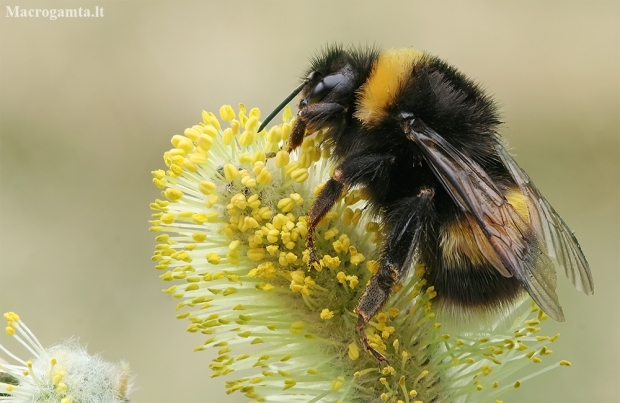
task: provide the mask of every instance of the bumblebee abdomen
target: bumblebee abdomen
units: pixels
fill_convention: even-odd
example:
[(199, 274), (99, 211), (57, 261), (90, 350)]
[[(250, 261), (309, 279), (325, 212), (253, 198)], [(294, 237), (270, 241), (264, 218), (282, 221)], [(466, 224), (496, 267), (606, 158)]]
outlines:
[[(421, 259), (426, 267), (426, 278), (429, 284), (434, 286), (441, 306), (452, 308), (460, 308), (468, 310), (482, 310), (497, 309), (515, 302), (524, 295), (524, 289), (520, 282), (506, 270), (502, 273), (490, 263), (481, 248), (486, 248), (486, 254), (492, 253), (493, 248), (486, 239), (477, 239), (471, 227), (471, 222), (458, 213), (455, 217), (441, 224), (433, 254), (422, 252)], [(511, 194), (511, 199), (520, 200), (515, 194)]]
[(476, 264), (466, 261), (457, 268), (435, 267), (427, 271), (427, 280), (429, 284), (434, 286), (440, 306), (451, 310), (462, 309), (473, 311), (483, 311), (496, 310), (514, 303), (524, 296), (525, 291), (519, 281), (513, 277), (504, 277), (489, 264)]

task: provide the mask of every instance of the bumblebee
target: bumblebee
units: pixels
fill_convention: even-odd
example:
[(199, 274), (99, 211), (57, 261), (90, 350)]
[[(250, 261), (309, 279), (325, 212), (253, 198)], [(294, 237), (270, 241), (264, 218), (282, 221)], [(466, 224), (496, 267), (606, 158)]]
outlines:
[(394, 285), (403, 279), (414, 263), (424, 265), (427, 284), (434, 286), (440, 307), (478, 311), (499, 310), (520, 300), (526, 291), (543, 311), (555, 320), (564, 321), (564, 315), (556, 293), (556, 267), (561, 266), (577, 289), (593, 295), (593, 281), (589, 266), (574, 235), (503, 145), (498, 132), (501, 123), (495, 102), (476, 84), (453, 67), (436, 57), (413, 49), (381, 50), (331, 46), (315, 57), (301, 84), (266, 118), (259, 131), (289, 102), (300, 92), (299, 111), (288, 141), (289, 150), (297, 149), (306, 135), (325, 130), (323, 145), (331, 148), (335, 171), (315, 200), (308, 214), (307, 245), (312, 263), (317, 262), (313, 235), (318, 223), (330, 210), (344, 191), (353, 187), (364, 188), (370, 211), (380, 217), (383, 239), (379, 254), (379, 270), (370, 280), (355, 310), (358, 315), (357, 328), (363, 348), (382, 362), (386, 359), (370, 346), (364, 331), (365, 325), (385, 304)]

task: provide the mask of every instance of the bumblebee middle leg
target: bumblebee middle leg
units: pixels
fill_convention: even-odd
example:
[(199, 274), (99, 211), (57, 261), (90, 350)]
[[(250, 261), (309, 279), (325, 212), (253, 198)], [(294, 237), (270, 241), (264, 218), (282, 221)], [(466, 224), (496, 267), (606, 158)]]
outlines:
[(344, 184), (340, 180), (340, 175), (338, 170), (336, 170), (333, 178), (330, 178), (325, 185), (314, 202), (309, 213), (308, 230), (306, 244), (310, 252), (309, 259), (309, 265), (319, 262), (316, 254), (314, 232), (319, 222), (331, 209), (344, 189)]
[(314, 232), (319, 222), (332, 208), (340, 196), (344, 188), (348, 188), (360, 183), (365, 183), (378, 177), (382, 177), (387, 166), (393, 162), (394, 156), (388, 155), (360, 154), (362, 155), (351, 156), (341, 163), (334, 172), (334, 176), (328, 180), (313, 204), (309, 213), (307, 243), (307, 247), (310, 251), (310, 259), (309, 264), (318, 263), (314, 242)]
[(379, 270), (371, 279), (358, 303), (355, 312), (359, 315), (356, 328), (365, 351), (370, 352), (380, 361), (388, 361), (371, 346), (364, 331), (365, 325), (382, 307), (388, 300), (393, 286), (406, 275), (412, 263), (415, 251), (420, 241), (432, 231), (435, 214), (433, 203), (434, 189), (430, 188), (423, 188), (416, 197), (411, 197), (400, 199), (388, 206), (386, 210), (384, 226), (386, 234), (381, 253)]

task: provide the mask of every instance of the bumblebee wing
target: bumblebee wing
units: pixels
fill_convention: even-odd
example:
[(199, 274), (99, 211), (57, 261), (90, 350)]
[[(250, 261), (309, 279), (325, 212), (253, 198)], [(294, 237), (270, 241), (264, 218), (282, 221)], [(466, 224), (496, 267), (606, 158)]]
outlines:
[[(418, 144), (426, 161), (458, 207), (465, 213), (475, 234), (477, 245), (490, 263), (504, 276), (515, 276), (538, 305), (551, 317), (560, 321), (565, 320), (555, 291), (556, 279), (553, 263), (541, 249), (538, 240), (530, 226), (523, 220), (484, 170), (475, 162), (455, 148), (430, 127), (417, 119), (405, 127), (407, 137)], [(484, 246), (481, 236), (486, 238), (493, 249)]]
[(543, 240), (546, 253), (557, 261), (565, 270), (566, 275), (577, 289), (589, 295), (593, 294), (593, 280), (588, 263), (573, 233), (566, 224), (540, 192), (527, 175), (502, 145), (498, 144), (497, 148), (500, 156), (505, 165), (508, 169), (523, 195), (526, 196), (528, 212), (530, 216), (530, 223), (539, 236)]

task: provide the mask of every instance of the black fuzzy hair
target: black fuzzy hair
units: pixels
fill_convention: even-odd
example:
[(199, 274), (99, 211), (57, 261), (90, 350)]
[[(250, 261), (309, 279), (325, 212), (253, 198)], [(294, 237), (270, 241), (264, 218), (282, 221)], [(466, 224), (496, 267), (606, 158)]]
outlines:
[(496, 105), (492, 98), (486, 94), (482, 88), (455, 68), (434, 56), (425, 56), (414, 68), (413, 75), (403, 90), (408, 96), (399, 98), (399, 102), (393, 107), (399, 110), (413, 111), (419, 118), (467, 155), (484, 164), (497, 160), (495, 147), (498, 140), (498, 128), (501, 123)]
[(322, 77), (329, 72), (339, 71), (348, 64), (351, 66), (352, 70), (358, 73), (363, 78), (359, 85), (361, 85), (372, 69), (375, 61), (378, 57), (380, 53), (380, 49), (373, 47), (356, 47), (350, 46), (345, 48), (343, 45), (335, 43), (326, 46), (315, 54), (310, 61), (310, 66), (305, 72), (301, 80), (305, 79), (311, 72), (318, 72)]

